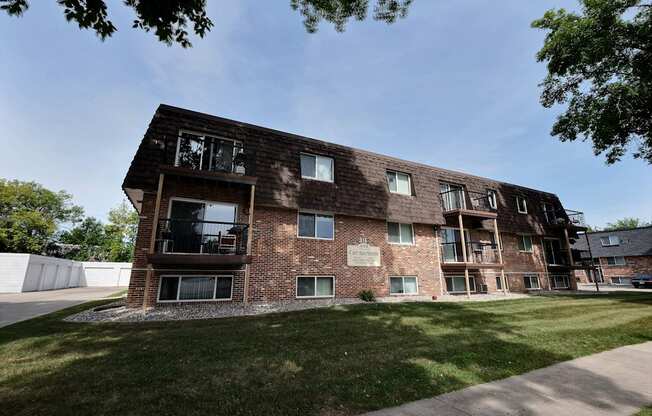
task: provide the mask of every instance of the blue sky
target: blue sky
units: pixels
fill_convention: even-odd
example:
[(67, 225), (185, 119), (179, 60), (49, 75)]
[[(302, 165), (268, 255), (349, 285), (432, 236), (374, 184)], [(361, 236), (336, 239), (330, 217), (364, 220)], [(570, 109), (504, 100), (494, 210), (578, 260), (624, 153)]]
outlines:
[(603, 158), (594, 156), (588, 143), (562, 143), (548, 135), (557, 110), (543, 109), (538, 102), (538, 85), (546, 69), (533, 58), (543, 42), (543, 33), (530, 28), (530, 22), (551, 7), (576, 7), (575, 1), (471, 0), (415, 0), (408, 17), (390, 26), (376, 21), (350, 22), (345, 33), (336, 33), (328, 23), (322, 23), (317, 34), (306, 33), (299, 14), (290, 9), (288, 0), (271, 2), (225, 0), (210, 2), (209, 15), (216, 25), (206, 38), (194, 40), (195, 48), (168, 47), (156, 41), (153, 35), (130, 28), (131, 12), (117, 2), (110, 2), (110, 15), (120, 30), (105, 42), (67, 22), (55, 1), (36, 1), (21, 19), (0, 16), (0, 177), (37, 181), (50, 188), (68, 190), (89, 215), (104, 218), (108, 210), (123, 199), (120, 184), (157, 104), (165, 103), (425, 163), (557, 193), (567, 208), (585, 210), (588, 222), (600, 226), (626, 215), (652, 219), (652, 168), (644, 162), (628, 158), (614, 166), (605, 166)]

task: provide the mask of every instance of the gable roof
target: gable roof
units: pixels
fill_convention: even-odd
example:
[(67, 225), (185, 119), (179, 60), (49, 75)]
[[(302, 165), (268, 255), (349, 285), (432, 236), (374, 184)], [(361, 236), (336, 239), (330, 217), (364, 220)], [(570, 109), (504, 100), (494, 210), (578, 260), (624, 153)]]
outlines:
[[(606, 231), (587, 233), (593, 257), (630, 256), (652, 256), (652, 226), (631, 229), (614, 231)], [(600, 239), (609, 236), (617, 236), (620, 240), (620, 244), (616, 246), (602, 246)], [(572, 247), (583, 250), (587, 250), (586, 238), (580, 237)]]
[[(152, 191), (156, 188), (157, 170), (161, 164), (173, 164), (179, 130), (184, 129), (215, 135), (244, 143), (246, 150), (255, 150), (255, 169), (258, 180), (256, 188), (256, 205), (296, 209), (300, 208), (327, 211), (337, 214), (394, 220), (404, 222), (432, 224), (444, 224), (439, 187), (440, 182), (450, 182), (464, 185), (467, 190), (485, 194), (489, 188), (497, 191), (501, 229), (516, 232), (546, 233), (541, 204), (545, 202), (552, 204), (559, 210), (564, 209), (556, 195), (494, 180), (399, 159), (349, 147), (162, 104), (157, 110), (133, 160), (123, 184), (123, 188), (140, 189)], [(301, 179), (299, 154), (303, 152), (333, 157), (335, 164), (335, 184)], [(388, 191), (386, 176), (387, 169), (411, 174), (415, 196), (394, 195)], [(529, 215), (523, 215), (516, 213), (516, 195), (528, 198)]]

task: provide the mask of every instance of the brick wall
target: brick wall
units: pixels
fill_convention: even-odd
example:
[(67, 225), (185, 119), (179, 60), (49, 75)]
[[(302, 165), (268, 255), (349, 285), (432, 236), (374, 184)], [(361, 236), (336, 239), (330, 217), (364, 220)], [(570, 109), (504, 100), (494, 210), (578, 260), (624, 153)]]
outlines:
[[(297, 210), (256, 206), (254, 213), (254, 234), (252, 250), (253, 260), (250, 266), (249, 301), (287, 300), (296, 298), (296, 277), (302, 275), (335, 276), (335, 293), (337, 297), (355, 297), (361, 290), (370, 289), (378, 296), (389, 296), (389, 276), (417, 276), (419, 295), (428, 297), (445, 293), (446, 289), (439, 257), (439, 234), (433, 225), (414, 224), (415, 245), (409, 246), (388, 244), (386, 222), (381, 220), (339, 215), (335, 215), (335, 240), (300, 239), (297, 235)], [(134, 264), (128, 297), (128, 306), (156, 306), (160, 276), (167, 274), (218, 273), (214, 270), (198, 271), (194, 268), (179, 266), (174, 270), (152, 270), (146, 289), (147, 261), (155, 202), (155, 193), (145, 193), (143, 200), (143, 208), (136, 243)], [(238, 204), (238, 222), (248, 222), (249, 191), (247, 187), (218, 185), (216, 182), (166, 177), (160, 205), (160, 218), (166, 218), (171, 198), (217, 200)], [(518, 252), (518, 234), (501, 233), (506, 277), (510, 291), (525, 291), (523, 276), (527, 273), (538, 274), (541, 289), (549, 289), (541, 237), (533, 236), (533, 253)], [(347, 245), (358, 243), (364, 237), (370, 245), (379, 247), (381, 251), (381, 267), (348, 267), (347, 262)], [(497, 291), (496, 276), (501, 276), (498, 269), (488, 269), (469, 273), (477, 285), (486, 284), (490, 293)], [(235, 271), (233, 301), (243, 301), (244, 271)], [(492, 231), (471, 230), (471, 240), (490, 242)], [(464, 275), (463, 270), (446, 275)]]
[[(386, 221), (340, 216), (335, 216), (335, 239), (331, 241), (297, 238), (297, 211), (271, 208), (256, 207), (254, 214), (255, 225), (254, 232), (253, 261), (251, 265), (250, 286), (250, 301), (295, 299), (296, 277), (302, 275), (316, 275), (335, 276), (335, 293), (337, 297), (355, 297), (360, 290), (371, 289), (378, 296), (389, 296), (389, 276), (417, 276), (419, 295), (431, 296), (440, 294), (439, 265), (435, 243), (436, 237), (433, 225), (414, 224), (414, 229), (416, 244), (412, 246), (393, 245), (387, 242)], [(369, 245), (380, 247), (381, 253), (381, 267), (347, 267), (347, 245), (359, 243), (361, 237), (366, 238)]]

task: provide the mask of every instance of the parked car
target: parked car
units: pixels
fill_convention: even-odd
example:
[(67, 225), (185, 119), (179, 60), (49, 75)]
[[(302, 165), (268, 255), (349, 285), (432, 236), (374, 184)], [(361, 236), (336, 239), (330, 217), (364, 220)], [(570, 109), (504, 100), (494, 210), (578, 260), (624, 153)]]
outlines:
[(636, 288), (652, 288), (652, 275), (641, 275), (634, 277), (631, 281), (632, 285)]

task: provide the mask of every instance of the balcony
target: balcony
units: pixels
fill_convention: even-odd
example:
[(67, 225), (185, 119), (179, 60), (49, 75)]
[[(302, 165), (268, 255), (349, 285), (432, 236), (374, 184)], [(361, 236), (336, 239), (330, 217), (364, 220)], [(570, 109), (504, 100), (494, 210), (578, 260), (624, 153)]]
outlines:
[(255, 156), (253, 151), (246, 149), (242, 143), (236, 141), (226, 140), (208, 136), (200, 136), (184, 133), (177, 140), (175, 152), (166, 152), (166, 154), (175, 155), (174, 160), (163, 166), (161, 171), (168, 173), (206, 178), (222, 179), (226, 181), (255, 184)]
[(584, 213), (579, 211), (569, 210), (544, 210), (544, 216), (548, 224), (557, 226), (574, 228), (579, 230), (586, 229), (587, 225), (586, 225)]
[(441, 251), (441, 260), (442, 266), (446, 266), (450, 268), (461, 267), (483, 268), (502, 267), (499, 258), (498, 248), (497, 244), (471, 241), (465, 243), (467, 260), (465, 264), (464, 259), (464, 255), (461, 242), (455, 242), (441, 243), (440, 247)]
[(486, 194), (476, 192), (468, 191), (460, 187), (441, 192), (440, 197), (444, 215), (456, 215), (460, 214), (485, 218), (496, 218), (496, 202), (494, 198)]
[(155, 264), (186, 264), (209, 265), (239, 265), (250, 262), (251, 258), (247, 255), (248, 245), (248, 224), (224, 222), (188, 220), (178, 219), (161, 219), (158, 224), (155, 245), (155, 253), (150, 256), (150, 261)]
[(567, 251), (563, 250), (551, 250), (546, 247), (545, 253), (546, 261), (548, 266), (561, 266), (566, 267), (570, 266), (569, 256)]

